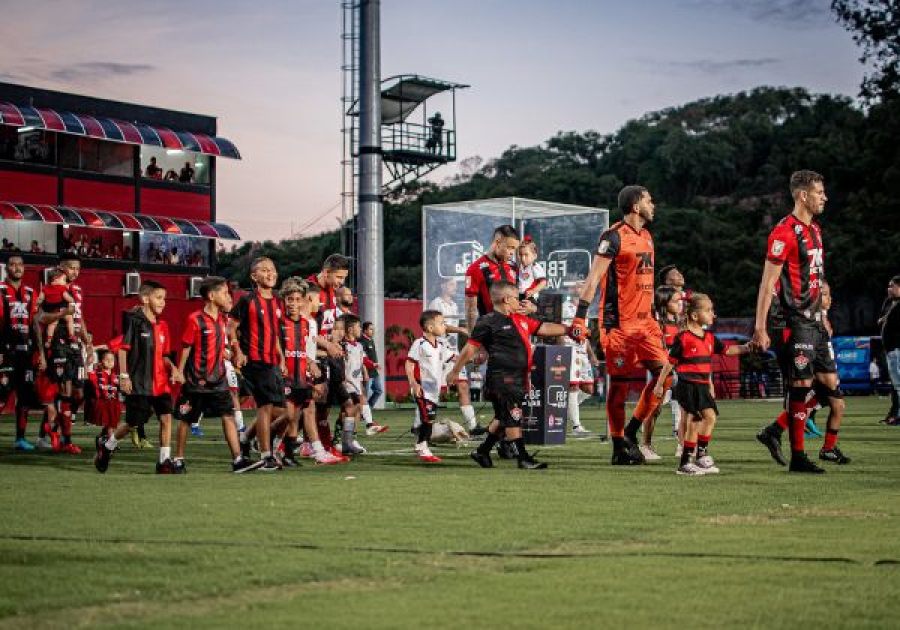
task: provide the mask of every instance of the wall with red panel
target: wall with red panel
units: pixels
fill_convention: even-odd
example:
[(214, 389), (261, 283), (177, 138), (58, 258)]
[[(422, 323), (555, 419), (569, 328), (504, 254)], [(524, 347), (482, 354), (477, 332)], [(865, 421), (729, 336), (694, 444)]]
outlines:
[(146, 188), (141, 189), (141, 213), (147, 215), (201, 220), (206, 221), (210, 220), (211, 211), (210, 196), (205, 194)]
[(14, 172), (8, 171), (0, 171), (0, 200), (4, 201), (36, 204), (57, 205), (57, 179), (55, 175), (46, 175)]
[(85, 208), (93, 208), (110, 211), (123, 212), (135, 212), (135, 197), (134, 186), (129, 185), (73, 179), (65, 179), (63, 183), (63, 196), (62, 205)]

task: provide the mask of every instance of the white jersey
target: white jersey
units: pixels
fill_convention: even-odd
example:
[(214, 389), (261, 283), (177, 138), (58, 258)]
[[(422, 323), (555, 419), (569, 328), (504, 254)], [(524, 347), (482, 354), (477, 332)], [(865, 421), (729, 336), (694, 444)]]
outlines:
[(457, 358), (457, 353), (448, 344), (446, 340), (438, 338), (434, 344), (421, 336), (414, 341), (409, 350), (407, 360), (413, 362), (416, 366), (416, 378), (422, 388), (424, 397), (431, 402), (438, 403), (441, 389), (446, 385), (446, 374)]
[(362, 345), (356, 341), (353, 342), (345, 341), (342, 343), (345, 353), (344, 365), (345, 363), (344, 383), (345, 387), (349, 393), (353, 393), (363, 396), (363, 385), (362, 387), (365, 354)]
[(520, 293), (526, 292), (542, 280), (546, 280), (546, 272), (543, 265), (539, 261), (527, 266), (519, 266), (518, 275), (518, 289)]

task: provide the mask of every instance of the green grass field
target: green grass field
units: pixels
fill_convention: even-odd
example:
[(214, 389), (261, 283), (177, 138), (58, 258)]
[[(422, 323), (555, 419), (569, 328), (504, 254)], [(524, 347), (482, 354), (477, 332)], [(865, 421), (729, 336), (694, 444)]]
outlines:
[[(156, 627), (241, 628), (288, 624), (299, 627), (405, 628), (410, 627), (796, 627), (802, 623), (838, 627), (897, 627), (900, 610), (900, 429), (878, 424), (887, 406), (884, 400), (850, 398), (841, 445), (854, 462), (818, 477), (788, 475), (753, 439), (754, 431), (777, 411), (776, 403), (721, 403), (720, 424), (711, 447), (723, 474), (695, 479), (675, 476), (674, 440), (657, 440), (664, 462), (628, 469), (609, 467), (610, 446), (595, 439), (572, 440), (564, 447), (542, 449), (539, 457), (552, 465), (548, 471), (520, 471), (507, 461), (488, 471), (476, 467), (463, 448), (438, 448), (447, 463), (425, 468), (411, 456), (411, 440), (397, 438), (409, 425), (410, 411), (385, 412), (377, 417), (393, 429), (382, 437), (361, 440), (373, 453), (343, 467), (304, 467), (271, 475), (232, 475), (216, 420), (205, 422), (206, 438), (189, 442), (187, 476), (152, 475), (155, 452), (138, 452), (126, 442), (104, 477), (94, 471), (88, 447), (82, 456), (11, 454), (12, 424), (7, 416), (0, 427), (0, 482), (4, 510), (0, 533), (0, 628)], [(605, 422), (599, 408), (588, 408), (586, 425), (595, 430)], [(87, 448), (94, 430), (78, 426), (76, 441)]]

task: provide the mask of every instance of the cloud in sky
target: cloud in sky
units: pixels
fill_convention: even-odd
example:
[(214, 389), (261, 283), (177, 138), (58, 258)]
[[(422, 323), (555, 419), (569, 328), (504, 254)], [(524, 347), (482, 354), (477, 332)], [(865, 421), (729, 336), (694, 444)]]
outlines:
[(691, 4), (696, 8), (706, 11), (710, 10), (731, 11), (744, 15), (755, 21), (773, 25), (779, 25), (788, 28), (794, 28), (800, 23), (822, 27), (834, 22), (830, 9), (830, 3), (826, 0), (694, 0)]
[(682, 61), (678, 60), (650, 60), (644, 61), (648, 66), (666, 72), (677, 70), (693, 71), (709, 75), (713, 75), (747, 69), (755, 69), (781, 64), (782, 60), (772, 57), (763, 57), (759, 58), (721, 59), (708, 58)]
[(67, 82), (102, 79), (110, 77), (119, 77), (154, 71), (158, 68), (154, 65), (142, 63), (122, 63), (106, 61), (90, 61), (56, 66), (50, 66), (47, 73), (50, 79), (62, 82)]

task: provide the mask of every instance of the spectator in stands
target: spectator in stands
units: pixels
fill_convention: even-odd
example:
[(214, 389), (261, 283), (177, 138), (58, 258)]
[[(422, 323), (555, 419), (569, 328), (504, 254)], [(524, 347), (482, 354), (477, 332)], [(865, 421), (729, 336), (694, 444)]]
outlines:
[(122, 259), (122, 249), (118, 244), (114, 244), (111, 253), (110, 258), (115, 259)]
[(74, 240), (74, 236), (70, 233), (65, 235), (63, 241), (63, 251), (66, 253), (76, 253), (77, 247)]
[(145, 176), (149, 178), (156, 179), (162, 179), (163, 172), (161, 167), (157, 166), (157, 162), (156, 157), (151, 157), (148, 165), (145, 170)]
[(892, 278), (888, 286), (888, 294), (882, 309), (882, 314), (878, 322), (881, 327), (881, 335), (890, 379), (893, 386), (891, 394), (891, 407), (883, 422), (892, 425), (900, 425), (900, 274)]
[(173, 247), (169, 253), (166, 258), (166, 264), (175, 265), (180, 264), (180, 258), (177, 247)]
[(31, 243), (30, 252), (33, 253), (43, 253), (43, 249), (42, 248), (39, 244), (37, 240), (32, 240)]
[(178, 175), (174, 169), (169, 169), (166, 173), (164, 179), (166, 181), (178, 181)]
[(185, 162), (184, 166), (181, 170), (178, 180), (182, 183), (192, 183), (194, 179), (195, 173), (193, 168), (190, 162)]
[(2, 248), (3, 250), (7, 250), (11, 249), (12, 244), (10, 242), (7, 238), (3, 238), (2, 241)]

